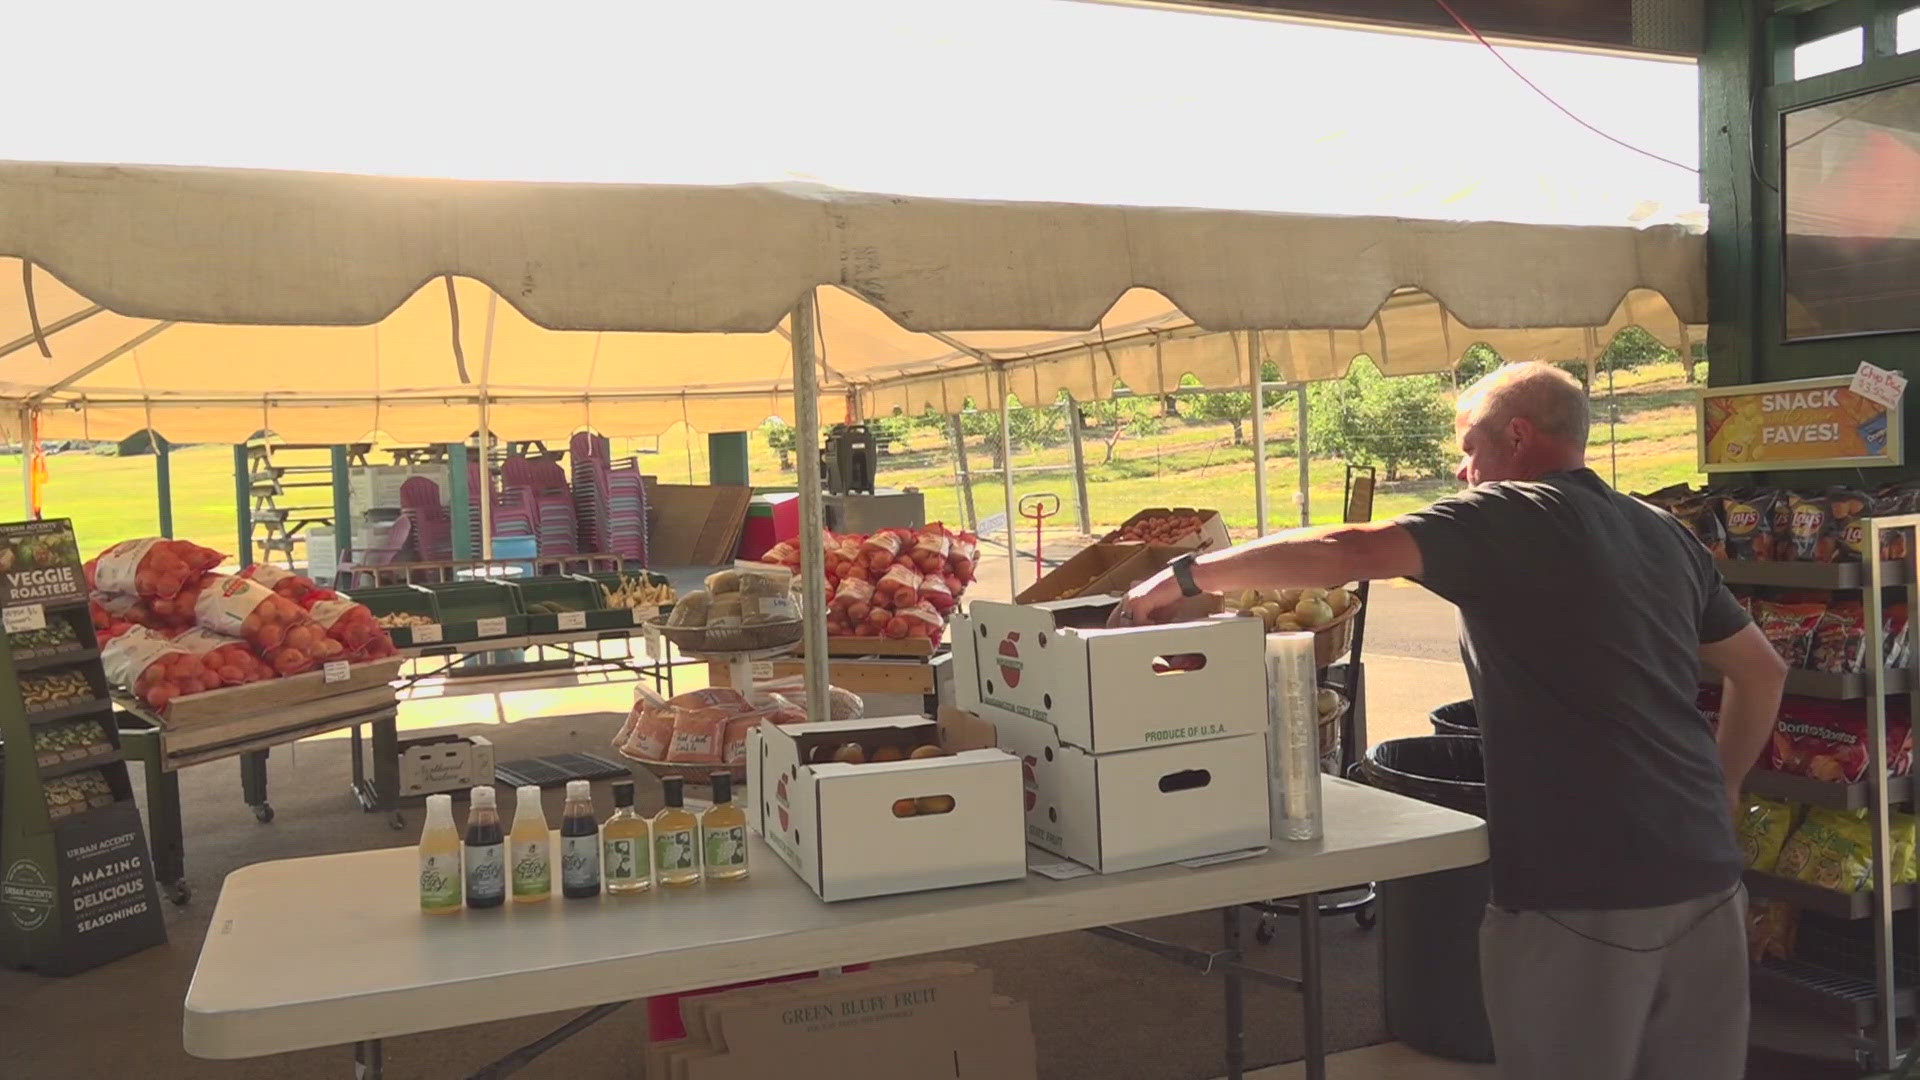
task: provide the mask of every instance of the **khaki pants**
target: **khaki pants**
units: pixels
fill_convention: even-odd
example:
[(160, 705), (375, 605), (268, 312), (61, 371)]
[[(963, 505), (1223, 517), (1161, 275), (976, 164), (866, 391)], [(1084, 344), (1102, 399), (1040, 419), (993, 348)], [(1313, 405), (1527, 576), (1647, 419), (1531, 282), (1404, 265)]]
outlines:
[(1500, 1074), (1506, 1080), (1741, 1080), (1745, 1067), (1749, 1015), (1744, 886), (1730, 892), (1657, 908), (1539, 912), (1488, 908), (1481, 929), (1482, 982)]

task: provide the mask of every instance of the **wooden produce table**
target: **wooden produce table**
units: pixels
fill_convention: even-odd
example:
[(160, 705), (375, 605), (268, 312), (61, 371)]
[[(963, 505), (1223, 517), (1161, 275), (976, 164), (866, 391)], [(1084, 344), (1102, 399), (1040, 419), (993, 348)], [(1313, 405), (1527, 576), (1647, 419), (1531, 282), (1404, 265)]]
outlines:
[[(829, 639), (829, 680), (832, 685), (861, 695), (874, 694), (912, 695), (928, 699), (926, 712), (935, 712), (936, 685), (931, 643), (923, 639), (850, 638), (834, 637)], [(755, 679), (775, 679), (804, 676), (805, 658), (799, 656), (759, 661), (756, 665)], [(730, 677), (726, 663), (715, 661), (708, 666), (711, 685), (727, 685)]]
[[(629, 1000), (702, 988), (1211, 909), (1223, 912), (1226, 947), (1201, 959), (1156, 942), (1145, 947), (1225, 977), (1227, 1073), (1241, 1076), (1240, 1000), (1243, 977), (1297, 987), (1303, 992), (1310, 1076), (1322, 1062), (1317, 894), (1363, 881), (1394, 879), (1480, 863), (1488, 856), (1484, 823), (1475, 817), (1331, 778), (1324, 792), (1325, 838), (1312, 843), (1277, 843), (1264, 854), (1196, 869), (1170, 866), (1058, 882), (1032, 873), (1023, 880), (830, 904), (821, 902), (757, 837), (752, 842), (753, 876), (740, 882), (703, 884), (690, 895), (611, 896), (427, 917), (418, 912), (416, 851), (407, 847), (254, 864), (228, 875), (184, 1005), (183, 1046), (194, 1056), (218, 1059), (254, 1057), (329, 1045), (351, 1045), (360, 1080), (379, 1080), (383, 1038), (574, 1008), (590, 1010), (552, 1034), (503, 1060), (502, 1074)], [(1278, 896), (1302, 897), (1303, 966), (1298, 980), (1247, 966), (1239, 950), (1240, 906)], [(272, 971), (299, 972), (299, 978), (263, 978)]]
[[(266, 754), (271, 748), (344, 728), (353, 729), (351, 791), (365, 811), (391, 813), (395, 829), (403, 826), (396, 809), (399, 788), (396, 698), (392, 680), (404, 661), (396, 659), (354, 665), (350, 679), (326, 693), (323, 672), (217, 691), (180, 700), (165, 716), (125, 697), (115, 698), (116, 721), (126, 759), (142, 763), (148, 799), (148, 826), (157, 878), (179, 904), (189, 898), (184, 877), (184, 834), (176, 771), (187, 766), (240, 757), (243, 795), (261, 823), (271, 821), (274, 813), (266, 795)], [(361, 725), (370, 726), (373, 757), (370, 778), (363, 760)], [(230, 707), (233, 702), (247, 702), (246, 708)]]

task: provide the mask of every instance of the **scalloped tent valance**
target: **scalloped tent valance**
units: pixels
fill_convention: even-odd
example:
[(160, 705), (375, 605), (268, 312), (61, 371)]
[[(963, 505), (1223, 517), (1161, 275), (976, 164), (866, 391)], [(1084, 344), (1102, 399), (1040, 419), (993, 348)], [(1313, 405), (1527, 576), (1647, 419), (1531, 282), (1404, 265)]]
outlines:
[(1364, 351), (1393, 373), (1447, 369), (1475, 340), (1511, 355), (1590, 357), (1621, 325), (1638, 324), (1674, 346), (1705, 321), (1703, 238), (1682, 229), (1550, 226), (903, 198), (794, 186), (712, 187), (482, 183), (230, 170), (0, 164), (0, 403), (41, 409), (45, 437), (111, 438), (152, 425), (177, 441), (235, 441), (264, 426), (298, 441), (345, 441), (377, 429), (403, 441), (464, 438), (483, 395), (503, 437), (549, 437), (587, 424), (610, 434), (652, 434), (682, 422), (710, 431), (743, 428), (791, 411), (792, 363), (783, 316), (810, 287), (818, 295), (824, 419), (988, 399), (987, 370), (1002, 365), (1021, 400), (1101, 396), (1117, 376), (1134, 388), (1170, 389), (1186, 371), (1215, 386), (1245, 381), (1244, 331), (1260, 331), (1260, 350), (1289, 380), (1333, 377)]

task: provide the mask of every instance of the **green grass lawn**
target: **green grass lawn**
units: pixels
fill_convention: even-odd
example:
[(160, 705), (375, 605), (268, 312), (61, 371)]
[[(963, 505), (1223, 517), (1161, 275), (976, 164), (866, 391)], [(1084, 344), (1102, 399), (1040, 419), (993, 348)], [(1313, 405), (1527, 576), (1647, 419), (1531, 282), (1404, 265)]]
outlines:
[[(1227, 424), (1188, 424), (1173, 418), (1154, 435), (1117, 439), (1110, 462), (1100, 431), (1090, 431), (1085, 441), (1092, 523), (1097, 531), (1117, 525), (1142, 506), (1171, 505), (1217, 508), (1237, 534), (1251, 534), (1255, 519), (1252, 447), (1234, 445)], [(1683, 480), (1696, 482), (1693, 395), (1675, 363), (1615, 373), (1615, 429), (1610, 433), (1604, 379), (1599, 379), (1589, 463), (1624, 491), (1649, 490)], [(83, 551), (90, 553), (120, 539), (158, 532), (155, 457), (117, 458), (81, 453), (50, 455), (45, 514), (73, 518)], [(228, 446), (197, 446), (176, 450), (171, 457), (175, 534), (230, 553), (236, 544), (233, 457)], [(929, 517), (957, 524), (964, 520), (949, 445), (940, 432), (916, 431), (905, 452), (882, 459), (881, 481), (891, 487), (917, 486), (926, 494)], [(1280, 528), (1298, 523), (1293, 405), (1290, 400), (1267, 416), (1269, 521)], [(640, 454), (644, 470), (670, 483), (703, 482), (707, 474), (706, 438), (676, 430), (658, 439), (615, 441), (615, 452)], [(1063, 514), (1048, 524), (1072, 529), (1075, 522), (1071, 449), (1063, 444), (1014, 454), (1017, 493), (1053, 492), (1063, 499)], [(1457, 486), (1452, 479), (1405, 479), (1381, 486), (1375, 516), (1386, 517), (1422, 506)], [(1317, 522), (1338, 517), (1344, 468), (1337, 460), (1312, 461), (1309, 501)], [(969, 444), (974, 504), (980, 518), (1003, 512), (1001, 481), (983, 447)], [(757, 433), (751, 445), (754, 483), (791, 487), (795, 476), (782, 470)], [(19, 458), (0, 460), (0, 503), (22, 517)], [(282, 505), (320, 505), (331, 501), (326, 489), (296, 489)], [(324, 452), (279, 455), (282, 464), (324, 464)]]

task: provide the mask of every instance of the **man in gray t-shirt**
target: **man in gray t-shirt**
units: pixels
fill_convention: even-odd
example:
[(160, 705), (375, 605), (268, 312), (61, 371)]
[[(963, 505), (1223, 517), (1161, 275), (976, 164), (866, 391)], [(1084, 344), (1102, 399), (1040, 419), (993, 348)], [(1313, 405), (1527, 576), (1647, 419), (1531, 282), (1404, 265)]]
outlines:
[[(1468, 490), (1392, 522), (1295, 530), (1200, 558), (1141, 583), (1124, 600), (1116, 620), (1148, 623), (1182, 593), (1181, 574), (1208, 592), (1258, 587), (1329, 586), (1356, 579), (1409, 577), (1460, 607), (1462, 646), (1484, 738), (1493, 896), (1482, 929), (1482, 982), (1503, 1076), (1565, 1080), (1737, 1080), (1744, 1071), (1747, 1012), (1744, 895), (1729, 811), (1777, 716), (1785, 666), (1726, 589), (1707, 552), (1670, 515), (1615, 492), (1583, 465), (1588, 423), (1585, 389), (1551, 365), (1502, 366), (1462, 395), (1456, 420)], [(1719, 730), (1710, 729), (1694, 705), (1702, 657), (1726, 675)]]

